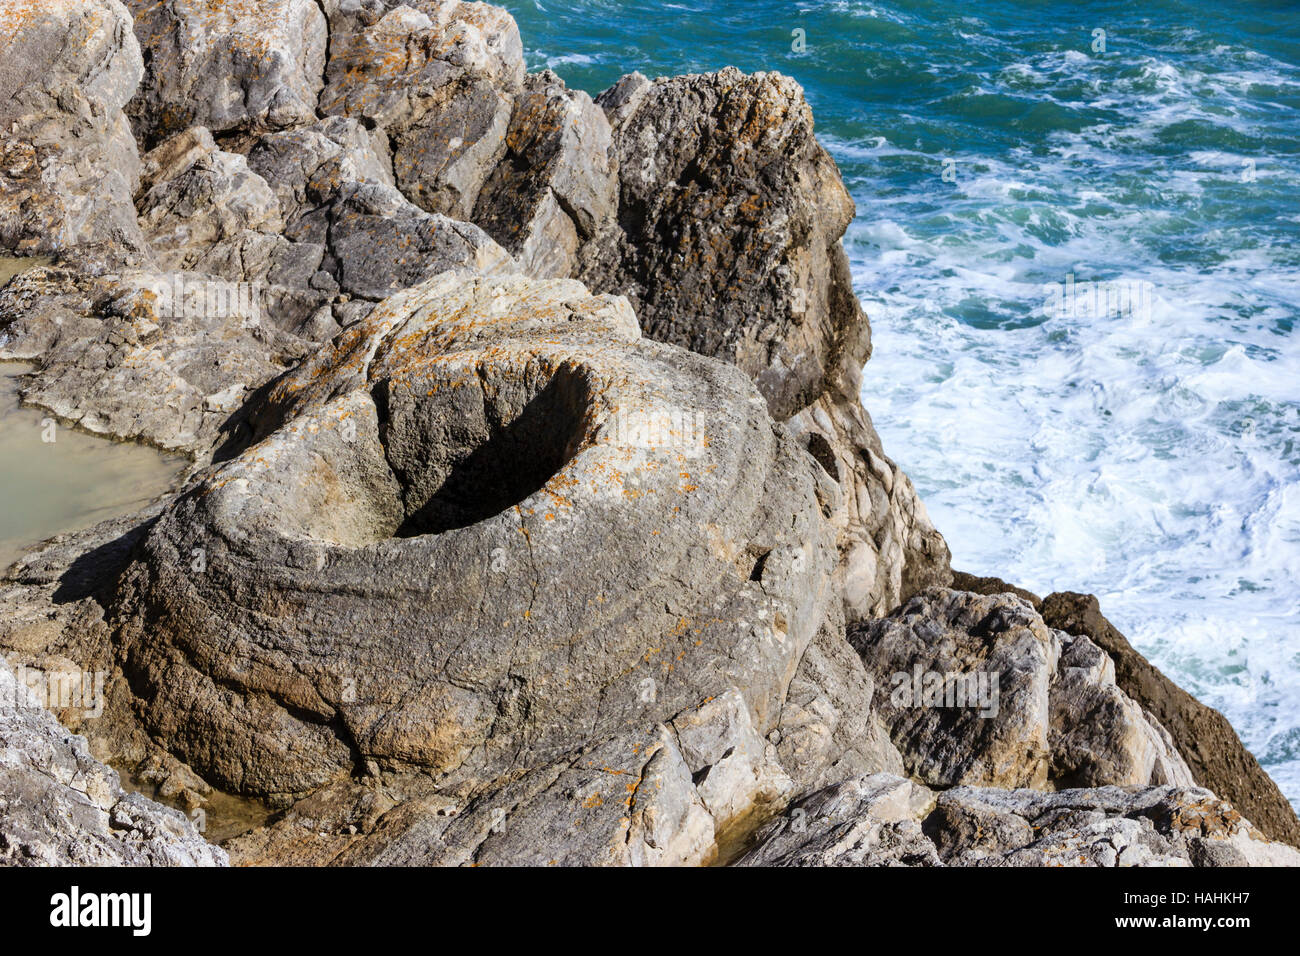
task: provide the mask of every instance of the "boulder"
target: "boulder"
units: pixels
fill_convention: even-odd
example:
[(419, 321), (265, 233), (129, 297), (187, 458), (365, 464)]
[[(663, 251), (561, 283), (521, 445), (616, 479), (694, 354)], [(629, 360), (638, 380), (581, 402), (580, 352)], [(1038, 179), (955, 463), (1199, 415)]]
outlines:
[(738, 863), (747, 866), (1008, 866), (1096, 867), (1131, 866), (1294, 866), (1300, 863), (1300, 852), (1282, 843), (1270, 843), (1230, 805), (1205, 789), (1174, 786), (1074, 789), (1051, 792), (959, 787), (936, 794), (912, 782), (886, 773), (850, 779), (795, 801), (783, 815), (765, 828)]
[(847, 259), (839, 241), (855, 211), (833, 160), (814, 138), (811, 112), (797, 82), (776, 73), (746, 75), (731, 67), (718, 73), (648, 80), (634, 73), (597, 99), (610, 116), (619, 175), (618, 227), (610, 239), (589, 251), (580, 273), (594, 288), (627, 294), (648, 336), (733, 362), (756, 381), (776, 418), (782, 421), (817, 399), (839, 372), (845, 355), (869, 355), (869, 330), (851, 287)]
[(878, 712), (902, 754), (908, 772), (930, 785), (1049, 789), (1076, 786), (1193, 784), (1192, 776), (1163, 727), (1116, 686), (1112, 660), (1091, 641), (1049, 629), (1029, 603), (1011, 594), (984, 596), (935, 588), (923, 592), (890, 617), (854, 627), (849, 638), (882, 690), (877, 699)]
[(0, 657), (0, 865), (15, 866), (226, 866), (225, 852), (205, 842), (190, 820), (179, 812), (157, 804), (136, 793), (124, 793), (116, 772), (93, 758), (84, 740), (63, 728)]
[[(118, 647), (149, 732), (216, 786), (244, 794), (300, 794), (366, 766), (426, 772), (449, 786), (482, 787), (504, 772), (544, 766), (581, 746), (672, 717), (738, 686), (758, 736), (773, 730), (800, 659), (833, 601), (830, 548), (815, 498), (813, 465), (770, 419), (754, 386), (736, 369), (642, 338), (625, 300), (592, 296), (577, 282), (446, 275), (390, 298), (273, 387), (255, 421), (263, 440), (206, 474), (165, 510), (139, 546), (111, 609)], [(204, 554), (204, 571), (191, 570), (194, 553)]]
[(934, 804), (936, 795), (927, 788), (891, 773), (859, 775), (797, 799), (781, 816), (758, 835), (755, 843), (736, 862), (742, 866), (942, 866), (932, 841), (923, 834), (920, 824)]
[(192, 127), (203, 126), (217, 134), (287, 128), (316, 121), (329, 39), (326, 20), (315, 0), (127, 0), (147, 66), (143, 85), (128, 109), (138, 139), (149, 148)]
[(0, 128), (5, 132), (0, 148), (0, 249), (24, 255), (62, 256), (96, 269), (149, 263), (148, 248), (137, 225), (132, 201), (141, 163), (123, 108), (134, 94), (143, 72), (140, 49), (131, 31), (131, 17), (118, 0), (9, 0), (0, 11)]

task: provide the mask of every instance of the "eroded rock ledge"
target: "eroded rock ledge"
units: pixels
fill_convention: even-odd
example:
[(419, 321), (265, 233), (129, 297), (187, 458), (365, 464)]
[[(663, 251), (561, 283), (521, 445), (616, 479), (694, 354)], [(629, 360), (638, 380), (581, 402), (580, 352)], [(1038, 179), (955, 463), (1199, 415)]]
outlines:
[[(652, 80), (632, 74), (593, 100), (548, 72), (527, 73), (514, 20), (499, 8), (456, 0), (57, 0), (9, 0), (0, 10), (0, 121), (9, 132), (0, 169), (0, 252), (55, 258), (0, 288), (0, 358), (33, 362), (23, 397), (84, 429), (192, 455), (184, 486), (145, 512), (36, 547), (0, 582), (0, 648), (13, 666), (94, 671), (106, 676), (102, 715), (55, 708), (73, 739), (45, 712), (8, 717), (0, 795), (36, 793), (50, 814), (3, 812), (0, 849), (28, 862), (224, 863), (181, 816), (121, 790), (101, 757), (186, 810), (260, 807), (224, 846), (236, 864), (405, 864), (1264, 865), (1295, 862), (1296, 817), (1223, 722), (1165, 682), (1087, 607), (960, 576), (908, 478), (887, 456), (858, 397), (871, 342), (840, 241), (854, 208), (793, 79), (734, 71)], [(955, 674), (997, 694), (951, 704), (944, 696)]]

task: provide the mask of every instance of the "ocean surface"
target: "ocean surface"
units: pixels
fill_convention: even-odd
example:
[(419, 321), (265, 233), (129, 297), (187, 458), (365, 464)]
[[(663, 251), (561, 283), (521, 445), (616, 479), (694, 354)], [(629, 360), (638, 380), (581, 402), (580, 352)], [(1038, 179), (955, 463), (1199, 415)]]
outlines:
[(846, 239), (859, 294), (872, 320), (876, 353), (866, 370), (863, 396), (890, 454), (911, 474), (962, 570), (997, 575), (1042, 593), (1066, 589), (1096, 592), (1112, 622), (1176, 681), (1225, 714), (1294, 804), (1300, 805), (1300, 147), (1300, 2), (1231, 2), (870, 2), (866, 0), (723, 0), (659, 4), (640, 0), (504, 0), (519, 22), (532, 70), (550, 66), (571, 84), (595, 94), (632, 69), (653, 76), (720, 69), (778, 70), (800, 80), (815, 111), (818, 135), (839, 163), (859, 211)]

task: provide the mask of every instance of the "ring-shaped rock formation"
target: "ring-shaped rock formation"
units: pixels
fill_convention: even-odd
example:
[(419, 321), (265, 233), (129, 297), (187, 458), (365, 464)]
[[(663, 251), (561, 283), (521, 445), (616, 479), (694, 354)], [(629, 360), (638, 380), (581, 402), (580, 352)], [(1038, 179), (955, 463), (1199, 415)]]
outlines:
[(292, 794), (366, 767), (417, 769), (468, 785), (571, 752), (628, 728), (664, 720), (737, 686), (762, 734), (775, 725), (793, 672), (832, 602), (833, 541), (823, 518), (829, 493), (813, 460), (770, 418), (755, 386), (735, 367), (642, 338), (626, 299), (592, 295), (577, 281), (447, 274), (394, 296), (273, 386), (259, 414), (264, 439), (200, 475), (159, 518), (124, 574), (112, 611), (123, 666), (148, 731), (213, 783), (234, 792)]

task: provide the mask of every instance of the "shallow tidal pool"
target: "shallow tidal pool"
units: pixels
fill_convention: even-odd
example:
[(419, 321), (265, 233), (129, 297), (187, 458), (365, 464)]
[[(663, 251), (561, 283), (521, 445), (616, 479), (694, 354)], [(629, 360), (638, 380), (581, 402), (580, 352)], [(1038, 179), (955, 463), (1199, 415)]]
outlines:
[[(174, 486), (187, 464), (186, 459), (134, 444), (119, 443), (83, 433), (56, 421), (45, 411), (20, 406), (21, 379), (32, 367), (24, 363), (0, 362), (0, 572), (6, 569), (28, 548), (52, 536), (90, 527), (103, 520), (136, 511)], [(33, 261), (0, 259), (0, 286)]]

